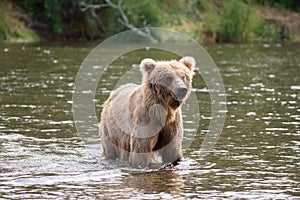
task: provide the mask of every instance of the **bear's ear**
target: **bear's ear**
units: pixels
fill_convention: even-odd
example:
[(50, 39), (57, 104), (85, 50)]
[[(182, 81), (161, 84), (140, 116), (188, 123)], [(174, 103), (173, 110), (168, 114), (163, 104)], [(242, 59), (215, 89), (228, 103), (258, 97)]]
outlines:
[(156, 65), (156, 61), (150, 58), (146, 58), (142, 60), (140, 66), (140, 67), (142, 71), (143, 72), (147, 72), (147, 74), (150, 74), (155, 67)]
[(185, 56), (187, 57), (183, 57), (178, 61), (183, 64), (191, 71), (193, 71), (194, 66), (195, 68), (196, 63), (195, 59), (193, 57)]

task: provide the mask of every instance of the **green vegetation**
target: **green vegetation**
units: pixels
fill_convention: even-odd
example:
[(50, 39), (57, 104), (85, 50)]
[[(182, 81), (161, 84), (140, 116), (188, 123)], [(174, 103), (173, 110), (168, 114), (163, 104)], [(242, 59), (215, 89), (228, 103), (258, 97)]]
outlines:
[[(175, 29), (187, 34), (199, 41), (210, 42), (245, 42), (268, 41), (280, 41), (284, 40), (299, 41), (300, 37), (300, 14), (290, 11), (300, 9), (300, 3), (296, 1), (291, 1), (289, 2), (272, 0), (260, 2), (259, 0), (255, 1), (247, 0), (232, 0), (220, 1), (214, 0), (210, 1), (202, 0), (192, 0), (190, 1), (184, 1), (187, 9), (192, 12), (192, 16), (188, 16), (184, 11), (184, 8), (179, 8), (177, 19), (185, 19), (184, 16), (187, 16), (186, 20), (181, 21), (180, 23), (175, 25), (171, 24), (170, 28), (174, 27)], [(277, 9), (278, 5), (286, 9)], [(271, 5), (276, 5), (276, 9), (269, 6)], [(198, 36), (194, 34), (198, 32)]]
[[(296, 41), (300, 40), (300, 16), (296, 11), (300, 11), (300, 3), (296, 0), (268, 0), (264, 1), (260, 0), (228, 0), (224, 1), (214, 0), (210, 1), (202, 0), (123, 0), (122, 8), (130, 23), (136, 27), (151, 26), (156, 26), (168, 28), (179, 31), (188, 35), (200, 42), (239, 42), (270, 41), (289, 40)], [(0, 3), (1, 14), (0, 31), (0, 41), (37, 41), (37, 36), (26, 25), (28, 20), (40, 25), (32, 27), (42, 38), (59, 39), (82, 39), (87, 40), (102, 39), (128, 29), (119, 20), (123, 18), (118, 10), (108, 6), (95, 10), (89, 9), (83, 10), (81, 3), (84, 2), (89, 5), (95, 5), (106, 4), (105, 0), (5, 0)], [(8, 9), (9, 5), (14, 5), (16, 8), (16, 4), (24, 9), (27, 17), (22, 9), (18, 9), (17, 12)], [(118, 0), (111, 0), (114, 4), (118, 4)], [(18, 17), (21, 13), (22, 17)]]
[[(120, 14), (114, 9), (108, 7), (104, 7), (94, 12), (94, 14), (91, 10), (83, 11), (82, 12), (80, 4), (84, 0), (15, 0), (15, 2), (26, 10), (31, 17), (49, 26), (53, 33), (59, 36), (73, 37), (78, 38), (95, 39), (101, 37), (107, 37), (125, 30), (127, 29), (119, 23)], [(131, 23), (140, 28), (146, 21), (147, 25), (156, 26), (160, 26), (160, 19), (156, 12), (159, 8), (157, 3), (158, 1), (153, 1), (125, 0), (123, 4), (124, 11), (128, 16)], [(84, 3), (94, 5), (105, 4), (105, 0), (85, 0)]]
[[(18, 5), (24, 8), (29, 15), (31, 17), (42, 23), (47, 25), (55, 35), (64, 35), (69, 36), (70, 32), (78, 37), (83, 36), (89, 37), (92, 35), (85, 35), (85, 33), (90, 31), (92, 26), (92, 29), (96, 29), (98, 28), (93, 26), (96, 24), (92, 24), (80, 10), (79, 6), (80, 0), (20, 0), (14, 0)], [(95, 3), (101, 3), (101, 1), (95, 1)], [(90, 2), (94, 2), (91, 0), (87, 1)]]
[[(143, 0), (144, 1), (138, 0), (132, 0), (128, 1), (125, 0), (123, 4), (123, 8), (126, 15), (127, 14), (128, 19), (130, 23), (137, 27), (143, 27), (145, 23), (148, 26), (160, 26), (161, 24), (161, 17), (156, 13), (159, 9), (159, 1)], [(106, 12), (106, 17), (101, 19), (105, 24), (110, 24), (109, 26), (105, 26), (103, 29), (104, 33), (106, 36), (110, 36), (120, 32), (128, 29), (125, 27), (118, 21), (121, 17), (119, 13), (115, 10), (111, 8), (102, 8), (104, 9), (98, 12)], [(100, 15), (97, 16), (101, 17)]]
[(223, 42), (234, 42), (249, 41), (253, 41), (258, 33), (260, 33), (255, 30), (259, 30), (262, 26), (263, 22), (253, 11), (253, 9), (250, 4), (247, 5), (240, 1), (235, 0), (231, 0), (225, 7), (224, 11), (221, 13), (219, 22), (217, 28), (216, 32), (218, 41)]
[(262, 4), (267, 4), (273, 7), (279, 8), (282, 9), (287, 9), (291, 10), (298, 11), (300, 10), (300, 1), (298, 0), (256, 0), (257, 3)]
[(0, 11), (1, 9), (0, 16), (0, 41), (15, 42), (29, 42), (38, 41), (39, 37), (35, 34), (35, 32), (28, 28), (26, 26), (23, 21), (17, 20), (20, 18), (24, 18), (26, 21), (26, 16), (24, 16), (19, 12), (15, 12), (11, 6), (8, 2), (9, 1), (3, 0), (5, 1), (0, 1)]

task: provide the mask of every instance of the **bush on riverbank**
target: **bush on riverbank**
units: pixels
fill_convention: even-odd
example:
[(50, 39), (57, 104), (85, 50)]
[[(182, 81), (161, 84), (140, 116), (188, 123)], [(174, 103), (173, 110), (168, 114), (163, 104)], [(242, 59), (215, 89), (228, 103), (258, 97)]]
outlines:
[(207, 2), (203, 0), (202, 6), (205, 12), (200, 19), (205, 23), (202, 29), (202, 33), (208, 41), (227, 42), (239, 42), (276, 41), (290, 40), (291, 41), (299, 41), (300, 37), (300, 16), (298, 13), (290, 11), (291, 10), (273, 8), (267, 5), (254, 4), (251, 0), (246, 1), (234, 0), (229, 0), (225, 3), (214, 1)]
[(216, 37), (219, 42), (235, 42), (254, 41), (260, 34), (259, 30), (263, 27), (263, 20), (257, 16), (257, 11), (254, 11), (253, 7), (249, 4), (247, 5), (241, 2), (242, 1), (231, 0), (229, 3), (225, 4), (225, 9), (221, 12), (219, 21), (216, 32)]

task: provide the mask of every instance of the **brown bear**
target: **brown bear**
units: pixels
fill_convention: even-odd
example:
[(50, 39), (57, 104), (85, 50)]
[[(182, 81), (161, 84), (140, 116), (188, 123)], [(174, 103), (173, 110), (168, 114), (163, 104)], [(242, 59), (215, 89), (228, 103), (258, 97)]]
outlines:
[(183, 158), (181, 147), (182, 146), (183, 128), (181, 109), (182, 104), (185, 102), (191, 91), (191, 85), (193, 73), (193, 69), (195, 66), (195, 59), (191, 57), (183, 57), (178, 61), (174, 60), (168, 61), (158, 61), (148, 58), (142, 60), (140, 66), (143, 76), (141, 85), (137, 85), (131, 83), (120, 86), (116, 91), (112, 92), (110, 96), (106, 101), (102, 110), (99, 133), (101, 138), (104, 156), (108, 159), (113, 159), (120, 158), (128, 161), (131, 166), (137, 168), (148, 166), (155, 152), (161, 154), (163, 163), (176, 163)]

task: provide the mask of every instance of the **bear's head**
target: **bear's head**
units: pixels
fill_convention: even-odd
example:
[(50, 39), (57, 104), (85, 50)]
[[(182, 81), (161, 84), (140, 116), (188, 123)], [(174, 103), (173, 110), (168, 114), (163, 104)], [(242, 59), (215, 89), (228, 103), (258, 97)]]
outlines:
[(157, 100), (159, 100), (163, 103), (173, 108), (177, 108), (186, 100), (190, 93), (193, 74), (193, 70), (196, 63), (194, 57), (183, 57), (178, 61), (174, 60), (168, 61), (156, 61), (152, 59), (148, 58), (142, 60), (140, 67), (143, 74), (143, 82), (150, 90)]

